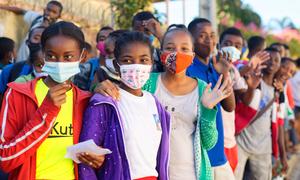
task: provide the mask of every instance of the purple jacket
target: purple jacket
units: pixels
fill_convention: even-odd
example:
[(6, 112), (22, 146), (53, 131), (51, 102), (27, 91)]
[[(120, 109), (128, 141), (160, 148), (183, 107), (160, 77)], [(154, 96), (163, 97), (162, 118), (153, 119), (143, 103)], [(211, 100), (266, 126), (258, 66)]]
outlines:
[[(94, 180), (94, 179), (109, 180), (131, 180), (130, 172), (124, 144), (122, 130), (123, 132), (122, 120), (116, 103), (112, 98), (103, 96), (99, 94), (95, 94), (91, 99), (84, 115), (83, 123), (80, 138), (80, 142), (91, 139), (93, 139), (97, 145), (110, 149), (112, 153), (105, 156), (105, 161), (100, 169), (96, 170), (86, 165), (80, 164), (79, 167), (79, 179)], [(156, 103), (161, 122), (162, 136), (157, 156), (157, 164), (156, 168), (159, 175), (158, 180), (168, 180), (169, 147), (170, 131), (170, 117), (155, 97)]]

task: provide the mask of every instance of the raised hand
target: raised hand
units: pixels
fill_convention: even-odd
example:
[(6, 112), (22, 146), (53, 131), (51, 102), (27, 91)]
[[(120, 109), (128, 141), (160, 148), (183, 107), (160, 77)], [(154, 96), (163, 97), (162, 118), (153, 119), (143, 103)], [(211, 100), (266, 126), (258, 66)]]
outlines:
[(262, 77), (261, 69), (263, 68), (262, 65), (258, 65), (255, 70), (254, 70), (250, 72), (245, 75), (246, 82), (248, 86), (248, 88), (252, 89), (256, 89), (259, 85), (261, 81)]
[(219, 51), (217, 56), (213, 56), (212, 58), (213, 62), (213, 65), (217, 72), (224, 75), (228, 74), (230, 68), (231, 60), (230, 54), (220, 51)]
[(273, 85), (278, 92), (282, 92), (284, 89), (284, 83), (282, 81), (275, 79), (274, 78)]
[(211, 85), (212, 87), (211, 83), (208, 84), (203, 93), (201, 102), (205, 108), (211, 109), (224, 99), (230, 96), (233, 91), (232, 87), (232, 83), (230, 82), (229, 78), (225, 78), (222, 84), (223, 75), (222, 74), (219, 78), (217, 83), (214, 88), (210, 92)]
[(270, 58), (270, 54), (268, 52), (264, 51), (261, 51), (257, 53), (250, 59), (249, 65), (252, 69), (256, 69), (258, 65), (259, 66), (260, 66)]
[(156, 37), (160, 40), (162, 39), (164, 33), (163, 33), (160, 23), (156, 20), (152, 18), (151, 19), (143, 21), (143, 26), (149, 31)]

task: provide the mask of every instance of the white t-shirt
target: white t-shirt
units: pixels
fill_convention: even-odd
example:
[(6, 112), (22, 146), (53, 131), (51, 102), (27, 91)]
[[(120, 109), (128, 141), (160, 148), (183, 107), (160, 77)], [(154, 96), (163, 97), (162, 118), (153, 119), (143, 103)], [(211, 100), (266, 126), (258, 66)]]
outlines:
[[(235, 111), (229, 112), (225, 111), (221, 106), (222, 120), (223, 120), (224, 134), (224, 147), (229, 148), (231, 148), (235, 146), (236, 145), (235, 132)], [(247, 89), (248, 87), (244, 78), (240, 76), (240, 74), (236, 67), (232, 65), (231, 66), (232, 69), (230, 71), (231, 77), (233, 84), (233, 89), (236, 90)]]
[(170, 150), (170, 157), (169, 170), (170, 180), (196, 180), (196, 175), (194, 161), (194, 155), (193, 140), (194, 134), (196, 127), (197, 109), (197, 105), (199, 97), (199, 93), (198, 86), (190, 93), (185, 95), (179, 96), (172, 95), (164, 86), (161, 80), (161, 76), (159, 76), (157, 84), (157, 88), (155, 94), (161, 103), (170, 114), (171, 118), (171, 127)]
[(30, 28), (28, 32), (22, 42), (18, 51), (17, 57), (16, 61), (18, 62), (27, 60), (27, 59), (29, 55), (29, 49), (27, 45), (26, 46), (26, 41), (28, 37), (28, 34), (30, 30), (41, 25), (43, 21), (43, 18), (39, 18), (35, 24), (31, 27), (32, 23), (34, 20), (40, 16), (42, 16), (38, 13), (33, 11), (27, 11), (24, 15), (24, 20)]
[(123, 123), (124, 127), (124, 137), (125, 147), (130, 169), (131, 177), (132, 179), (136, 179), (145, 177), (152, 176), (158, 177), (158, 173), (156, 170), (156, 160), (162, 134), (158, 112), (154, 97), (148, 92), (143, 91), (143, 97), (136, 96), (122, 89), (120, 89), (121, 100), (118, 102), (118, 106)]
[(300, 96), (299, 92), (300, 86), (300, 69), (296, 74), (290, 81), (290, 82), (292, 86), (293, 95), (295, 103), (296, 106), (300, 107)]

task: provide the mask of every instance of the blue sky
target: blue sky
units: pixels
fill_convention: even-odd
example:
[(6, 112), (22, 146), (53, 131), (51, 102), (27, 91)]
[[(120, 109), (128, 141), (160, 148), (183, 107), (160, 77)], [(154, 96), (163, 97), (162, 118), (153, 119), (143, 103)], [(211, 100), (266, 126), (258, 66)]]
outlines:
[(252, 8), (255, 11), (260, 15), (265, 25), (273, 18), (281, 19), (286, 16), (291, 18), (294, 23), (297, 27), (300, 27), (300, 15), (299, 11), (300, 5), (300, 0), (243, 0), (243, 2), (249, 4)]

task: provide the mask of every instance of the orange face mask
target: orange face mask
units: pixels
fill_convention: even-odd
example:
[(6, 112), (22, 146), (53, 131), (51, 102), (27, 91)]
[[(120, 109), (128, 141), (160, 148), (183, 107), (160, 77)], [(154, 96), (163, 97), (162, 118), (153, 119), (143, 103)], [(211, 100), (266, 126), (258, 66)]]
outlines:
[(174, 52), (170, 53), (163, 53), (161, 56), (162, 63), (164, 64), (166, 68), (170, 70), (172, 72), (177, 73), (175, 74), (180, 73), (188, 68), (191, 64), (193, 60), (193, 56), (191, 55), (177, 52)]

